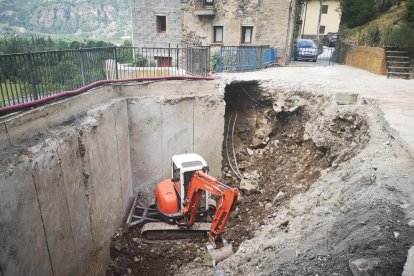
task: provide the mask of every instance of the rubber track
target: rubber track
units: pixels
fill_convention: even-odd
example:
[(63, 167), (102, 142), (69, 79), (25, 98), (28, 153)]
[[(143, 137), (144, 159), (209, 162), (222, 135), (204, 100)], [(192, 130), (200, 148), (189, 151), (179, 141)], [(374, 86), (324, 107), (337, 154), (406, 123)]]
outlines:
[(141, 236), (145, 241), (153, 243), (155, 242), (168, 240), (187, 239), (203, 239), (207, 238), (207, 234), (210, 230), (211, 226), (211, 223), (195, 223), (192, 227), (186, 228), (180, 227), (175, 224), (170, 224), (163, 222), (153, 222), (149, 223), (146, 223), (141, 230)]

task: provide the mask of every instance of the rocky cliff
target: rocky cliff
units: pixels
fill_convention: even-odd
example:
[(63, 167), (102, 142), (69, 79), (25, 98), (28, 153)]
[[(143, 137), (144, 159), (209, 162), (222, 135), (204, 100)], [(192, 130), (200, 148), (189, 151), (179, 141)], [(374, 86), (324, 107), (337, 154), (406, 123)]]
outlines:
[(0, 35), (29, 34), (45, 34), (69, 36), (74, 34), (79, 38), (100, 39), (119, 40), (123, 37), (129, 37), (131, 32), (130, 0), (92, 0), (88, 1), (84, 0), (33, 0), (29, 1), (21, 0), (0, 0)]

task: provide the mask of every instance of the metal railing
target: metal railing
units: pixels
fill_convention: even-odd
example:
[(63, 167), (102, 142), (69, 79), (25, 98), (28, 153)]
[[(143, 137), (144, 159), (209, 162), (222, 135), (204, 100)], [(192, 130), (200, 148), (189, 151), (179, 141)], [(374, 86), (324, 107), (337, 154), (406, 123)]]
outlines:
[(110, 48), (88, 48), (73, 50), (66, 50), (0, 55), (0, 108), (34, 101), (67, 91), (78, 89), (100, 80), (122, 80), (138, 78), (182, 76), (208, 76), (210, 71), (210, 51), (209, 47), (171, 48), (108, 47)]
[(311, 47), (309, 48), (293, 46), (292, 49), (291, 60), (293, 63), (300, 62), (306, 62), (308, 61), (315, 62), (315, 65), (329, 65), (329, 66), (334, 64), (334, 56), (335, 48), (331, 47), (322, 46), (318, 48), (313, 48)]
[(222, 46), (220, 50), (215, 53), (214, 58), (214, 64), (213, 64), (215, 72), (219, 72), (250, 71), (259, 70), (267, 67), (277, 62), (277, 48), (271, 48), (268, 46)]

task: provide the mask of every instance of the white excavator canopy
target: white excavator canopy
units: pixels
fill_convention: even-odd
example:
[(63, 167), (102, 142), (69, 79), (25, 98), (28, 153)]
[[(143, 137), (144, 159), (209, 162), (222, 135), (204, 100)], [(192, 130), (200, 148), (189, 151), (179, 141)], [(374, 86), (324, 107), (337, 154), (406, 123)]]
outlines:
[(208, 166), (206, 162), (200, 155), (193, 153), (188, 153), (190, 154), (186, 154), (174, 155), (172, 158), (172, 163), (177, 167), (175, 168), (180, 169), (181, 172), (192, 171), (200, 170)]

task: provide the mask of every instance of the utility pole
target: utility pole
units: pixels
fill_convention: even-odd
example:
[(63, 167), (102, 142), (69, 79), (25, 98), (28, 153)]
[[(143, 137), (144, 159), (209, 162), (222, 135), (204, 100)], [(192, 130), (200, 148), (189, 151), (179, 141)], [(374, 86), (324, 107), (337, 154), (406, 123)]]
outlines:
[(317, 34), (318, 44), (320, 41), (320, 28), (321, 20), (323, 5), (324, 0), (320, 0), (320, 6), (319, 15), (317, 29)]

